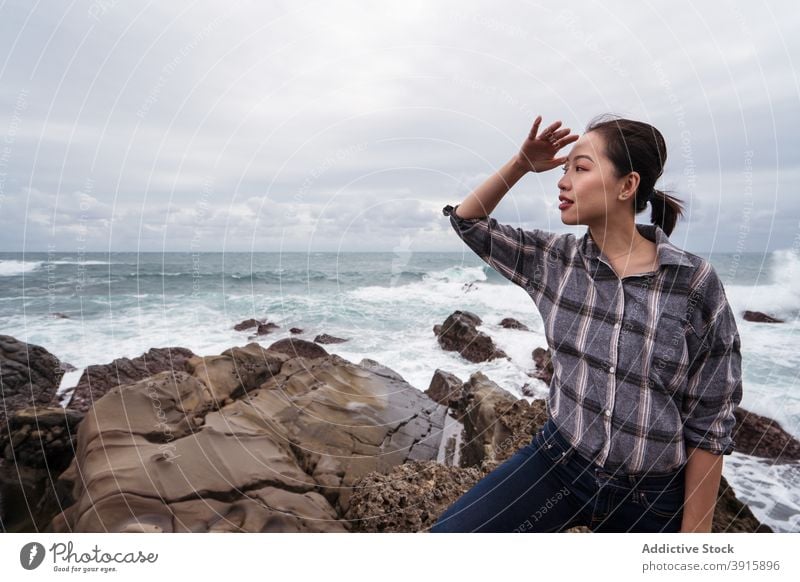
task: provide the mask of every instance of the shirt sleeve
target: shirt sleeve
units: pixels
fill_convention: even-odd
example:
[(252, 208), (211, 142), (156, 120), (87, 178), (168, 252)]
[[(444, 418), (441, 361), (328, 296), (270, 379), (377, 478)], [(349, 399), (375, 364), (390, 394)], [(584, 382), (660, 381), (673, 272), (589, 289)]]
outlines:
[(459, 204), (454, 207), (450, 205), (443, 207), (443, 214), (450, 217), (451, 224), (459, 236), (477, 255), (505, 278), (526, 289), (535, 288), (545, 269), (548, 253), (555, 255), (558, 251), (555, 247), (559, 234), (538, 229), (526, 230), (501, 223), (489, 216), (481, 218), (467, 219), (459, 217), (456, 213)]
[(696, 315), (690, 318), (690, 335), (696, 348), (690, 351), (690, 362), (688, 387), (683, 399), (681, 414), (684, 422), (684, 439), (686, 444), (719, 455), (733, 453), (735, 443), (733, 439), (735, 420), (734, 410), (741, 403), (743, 392), (741, 369), (741, 343), (733, 312), (728, 302), (721, 281), (710, 266), (710, 273), (702, 301), (695, 306)]

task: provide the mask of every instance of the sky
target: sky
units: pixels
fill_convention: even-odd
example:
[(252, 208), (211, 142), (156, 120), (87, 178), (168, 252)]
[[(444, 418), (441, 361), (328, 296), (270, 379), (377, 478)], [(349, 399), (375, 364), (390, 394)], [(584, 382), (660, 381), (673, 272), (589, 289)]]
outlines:
[[(25, 0), (0, 4), (0, 252), (212, 251), (463, 251), (463, 246), (441, 209), (459, 202), (517, 152), (537, 115), (580, 133), (595, 114), (610, 113), (651, 123), (663, 133), (669, 151), (664, 173), (656, 185), (683, 200), (687, 214), (669, 238), (691, 252), (764, 252), (800, 246), (800, 139), (800, 89), (795, 58), (800, 58), (800, 13), (788, 2), (740, 1), (717, 3), (669, 1), (552, 3), (467, 1), (337, 2), (140, 2), (112, 0), (47, 2)], [(586, 227), (562, 225), (557, 206), (559, 169), (525, 175), (492, 212), (499, 222), (582, 235)], [(649, 209), (636, 218), (649, 223)]]

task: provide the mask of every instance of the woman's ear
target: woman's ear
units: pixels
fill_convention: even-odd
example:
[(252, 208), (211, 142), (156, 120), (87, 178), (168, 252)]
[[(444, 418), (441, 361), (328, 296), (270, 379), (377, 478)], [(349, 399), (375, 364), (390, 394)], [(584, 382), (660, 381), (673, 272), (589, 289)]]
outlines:
[(622, 183), (622, 188), (619, 196), (622, 199), (627, 199), (634, 196), (640, 183), (640, 176), (638, 172), (632, 171), (625, 176)]

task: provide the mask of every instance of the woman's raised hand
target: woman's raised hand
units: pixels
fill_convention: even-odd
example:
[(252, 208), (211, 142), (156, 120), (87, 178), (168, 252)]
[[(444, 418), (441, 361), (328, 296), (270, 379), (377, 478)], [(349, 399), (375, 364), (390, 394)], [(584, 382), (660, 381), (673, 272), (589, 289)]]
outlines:
[(562, 121), (556, 121), (538, 134), (539, 126), (541, 122), (541, 116), (537, 116), (529, 133), (518, 154), (518, 164), (527, 171), (538, 172), (548, 171), (566, 162), (566, 156), (555, 158), (555, 154), (565, 146), (577, 140), (579, 136), (575, 134), (570, 134), (570, 128), (558, 129)]

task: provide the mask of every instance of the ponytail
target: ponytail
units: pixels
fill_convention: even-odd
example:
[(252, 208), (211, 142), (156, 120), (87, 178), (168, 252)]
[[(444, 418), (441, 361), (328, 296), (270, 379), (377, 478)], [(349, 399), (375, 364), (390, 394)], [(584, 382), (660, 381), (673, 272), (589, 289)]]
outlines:
[(684, 210), (680, 200), (657, 189), (653, 189), (650, 202), (652, 207), (650, 222), (658, 226), (669, 236), (675, 228), (678, 218), (684, 214)]

